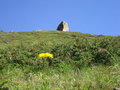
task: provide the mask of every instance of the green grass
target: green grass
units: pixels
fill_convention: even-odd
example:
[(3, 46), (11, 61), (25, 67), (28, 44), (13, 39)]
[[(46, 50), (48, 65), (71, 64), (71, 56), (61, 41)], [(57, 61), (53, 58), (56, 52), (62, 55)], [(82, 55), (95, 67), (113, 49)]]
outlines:
[[(112, 90), (115, 88), (120, 88), (120, 36), (111, 36), (95, 35), (85, 34), (77, 32), (69, 32), (49, 31), (35, 31), (31, 32), (11, 32), (7, 33), (5, 32), (0, 32), (0, 90)], [(43, 52), (48, 52), (54, 54), (54, 58), (52, 59), (47, 58), (43, 59), (37, 59), (36, 56), (40, 53), (45, 53)]]
[(69, 69), (62, 70), (49, 68), (39, 72), (33, 73), (35, 72), (28, 72), (27, 73), (26, 68), (21, 69), (19, 68), (14, 68), (10, 69), (10, 67), (1, 74), (2, 78), (1, 80), (1, 84), (3, 88), (8, 88), (11, 90), (17, 90), (15, 89), (22, 90), (43, 90), (66, 90), (64, 89), (71, 90), (113, 90), (113, 88), (118, 87), (120, 86), (120, 68), (117, 64), (116, 66), (108, 66), (110, 67), (102, 66), (93, 66), (88, 68), (83, 68), (80, 70), (76, 70), (71, 68)]

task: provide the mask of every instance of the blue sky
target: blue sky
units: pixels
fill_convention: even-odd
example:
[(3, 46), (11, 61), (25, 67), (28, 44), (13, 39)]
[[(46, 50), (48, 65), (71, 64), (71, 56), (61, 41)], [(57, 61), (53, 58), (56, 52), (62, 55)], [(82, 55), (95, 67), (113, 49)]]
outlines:
[(42, 30), (56, 30), (56, 29), (58, 25), (61, 21), (65, 21), (69, 23), (71, 33), (72, 32), (79, 32), (92, 34), (105, 35), (120, 35), (120, 0), (0, 0), (0, 30), (3, 30), (7, 32), (12, 31), (23, 31)]

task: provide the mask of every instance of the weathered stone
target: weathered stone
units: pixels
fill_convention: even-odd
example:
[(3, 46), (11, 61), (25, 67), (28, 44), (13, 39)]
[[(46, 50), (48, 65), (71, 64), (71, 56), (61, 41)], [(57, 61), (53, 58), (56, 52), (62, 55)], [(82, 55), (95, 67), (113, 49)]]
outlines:
[(60, 31), (69, 31), (69, 27), (67, 22), (63, 21), (58, 25), (57, 30)]

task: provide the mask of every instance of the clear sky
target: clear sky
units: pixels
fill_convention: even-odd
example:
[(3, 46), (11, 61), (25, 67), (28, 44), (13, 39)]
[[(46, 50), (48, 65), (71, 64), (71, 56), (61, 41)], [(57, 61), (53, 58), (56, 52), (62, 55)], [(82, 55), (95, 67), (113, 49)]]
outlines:
[(71, 33), (72, 32), (79, 32), (92, 34), (105, 35), (120, 35), (120, 0), (0, 0), (0, 30), (7, 31), (7, 32), (14, 31), (23, 31), (42, 30), (56, 30), (56, 29), (58, 25), (61, 21), (65, 21), (69, 23)]

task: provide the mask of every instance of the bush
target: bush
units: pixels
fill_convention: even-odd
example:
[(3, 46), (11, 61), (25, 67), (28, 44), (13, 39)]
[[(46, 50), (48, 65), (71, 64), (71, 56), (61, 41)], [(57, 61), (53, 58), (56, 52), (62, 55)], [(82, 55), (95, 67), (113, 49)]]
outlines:
[[(116, 58), (113, 56), (120, 56), (120, 52), (119, 54), (120, 49), (116, 48), (119, 46), (116, 47), (116, 43), (114, 39), (105, 38), (101, 39), (91, 39), (81, 38), (77, 38), (72, 42), (65, 43), (59, 44), (52, 44), (51, 46), (47, 46), (47, 43), (38, 43), (33, 46), (28, 46), (21, 43), (21, 44), (14, 47), (9, 47), (5, 49), (1, 49), (0, 52), (0, 62), (1, 60), (0, 68), (4, 68), (6, 66), (1, 64), (4, 63), (6, 63), (6, 65), (8, 64), (19, 65), (22, 67), (27, 65), (32, 66), (39, 69), (43, 69), (45, 67), (51, 66), (56, 67), (60, 67), (60, 64), (63, 62), (71, 64), (75, 66), (76, 67), (89, 66), (93, 64), (105, 64), (110, 65), (114, 62)], [(53, 54), (54, 56), (54, 58), (52, 59), (46, 58), (48, 59), (37, 59), (36, 57), (38, 53), (40, 53), (47, 52), (47, 51)]]

